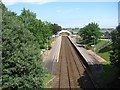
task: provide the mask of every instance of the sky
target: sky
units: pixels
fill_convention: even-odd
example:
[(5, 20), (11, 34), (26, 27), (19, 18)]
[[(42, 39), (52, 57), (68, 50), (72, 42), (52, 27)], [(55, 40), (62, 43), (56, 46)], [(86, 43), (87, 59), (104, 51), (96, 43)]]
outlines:
[[(64, 28), (72, 28), (79, 27), (79, 28), (83, 27), (89, 23), (94, 22), (98, 23), (101, 29), (102, 28), (115, 28), (118, 24), (118, 4), (117, 0), (113, 2), (108, 2), (108, 0), (103, 0), (103, 2), (96, 2), (93, 0), (91, 2), (87, 2), (87, 0), (86, 0), (83, 2), (79, 0), (79, 3), (78, 0), (74, 0), (74, 3), (73, 0), (70, 1), (66, 0), (66, 2), (65, 2), (58, 0), (26, 0), (12, 0), (6, 1), (8, 0), (3, 0), (3, 2), (9, 10), (16, 12), (18, 15), (20, 14), (22, 9), (24, 8), (29, 9), (35, 13), (36, 13), (38, 19), (41, 19), (43, 21), (47, 21), (52, 23), (56, 23), (63, 27)], [(101, 0), (97, 0), (99, 1)]]
[(120, 25), (120, 2), (119, 0), (118, 7), (118, 22)]

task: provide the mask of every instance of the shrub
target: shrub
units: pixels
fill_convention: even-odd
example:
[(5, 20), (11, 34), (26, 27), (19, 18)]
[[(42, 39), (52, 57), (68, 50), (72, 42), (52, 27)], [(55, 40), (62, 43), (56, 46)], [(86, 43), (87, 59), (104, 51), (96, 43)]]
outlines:
[(1, 6), (3, 7), (1, 7), (3, 11), (2, 16), (3, 14), (2, 31), (2, 42), (3, 40), (2, 47), (3, 45), (2, 52), (2, 62), (3, 66), (2, 81), (2, 86), (3, 84), (2, 90), (40, 90), (38, 89), (42, 87), (42, 85), (44, 74), (44, 69), (42, 65), (42, 61), (40, 57), (40, 51), (38, 42), (36, 42), (35, 38), (32, 33), (24, 28), (24, 27), (23, 23), (19, 21), (17, 15), (16, 17), (15, 13), (11, 12), (6, 9), (4, 5)]

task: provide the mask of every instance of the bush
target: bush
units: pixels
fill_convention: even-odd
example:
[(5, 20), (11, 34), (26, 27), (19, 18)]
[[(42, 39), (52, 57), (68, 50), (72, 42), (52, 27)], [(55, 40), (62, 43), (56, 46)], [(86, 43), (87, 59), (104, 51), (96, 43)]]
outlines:
[(29, 31), (25, 29), (23, 23), (19, 21), (17, 16), (12, 12), (8, 11), (7, 10), (3, 4), (2, 7), (1, 7), (3, 11), (2, 16), (3, 14), (2, 33), (3, 31), (2, 42), (3, 40), (2, 57), (3, 70), (2, 77), (2, 86), (3, 84), (2, 90), (39, 90), (42, 86), (44, 74), (44, 69), (42, 65), (42, 61), (40, 57), (40, 53), (39, 44), (35, 41), (35, 37)]

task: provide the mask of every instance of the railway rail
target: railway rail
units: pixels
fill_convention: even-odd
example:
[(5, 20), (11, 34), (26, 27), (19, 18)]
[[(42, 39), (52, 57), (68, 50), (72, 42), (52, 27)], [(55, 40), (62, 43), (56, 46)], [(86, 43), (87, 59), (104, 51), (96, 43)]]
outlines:
[(53, 88), (79, 88), (83, 89), (92, 88), (98, 88), (98, 86), (95, 82), (93, 78), (91, 73), (89, 71), (85, 66), (80, 58), (80, 57), (71, 43), (67, 36), (62, 36), (61, 48), (59, 57), (59, 61), (57, 67), (57, 80), (55, 84), (54, 83)]

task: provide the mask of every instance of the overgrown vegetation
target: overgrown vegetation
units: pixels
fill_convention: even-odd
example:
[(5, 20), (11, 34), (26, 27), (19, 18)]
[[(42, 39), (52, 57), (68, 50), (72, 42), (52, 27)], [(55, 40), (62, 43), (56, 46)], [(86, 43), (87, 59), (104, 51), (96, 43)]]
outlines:
[(43, 82), (46, 72), (43, 66), (43, 63), (41, 59), (41, 49), (46, 48), (50, 45), (51, 37), (53, 33), (51, 32), (53, 32), (51, 28), (51, 23), (41, 21), (36, 18), (36, 14), (29, 10), (23, 9), (21, 15), (19, 16), (16, 15), (16, 13), (9, 11), (7, 9), (4, 4), (0, 3), (0, 9), (2, 9), (2, 42), (2, 66), (2, 90), (41, 90), (39, 89), (43, 87)]
[(45, 73), (45, 78), (43, 82), (43, 87), (41, 88), (49, 88), (50, 86), (50, 80), (53, 78), (52, 75), (47, 73), (46, 75)]
[(120, 70), (120, 25), (116, 28), (117, 29), (111, 32), (112, 43), (113, 41), (112, 46), (112, 51), (111, 55), (110, 60), (112, 63), (113, 64), (119, 68)]
[(118, 68), (119, 70), (117, 74), (117, 78), (112, 82), (117, 84), (115, 84), (118, 88), (120, 85), (120, 25), (118, 25), (116, 29), (117, 30), (115, 30), (111, 32), (112, 44), (112, 51), (110, 56), (110, 60), (112, 64)]
[(104, 87), (108, 88), (113, 87), (111, 88), (115, 87), (113, 84), (113, 82), (110, 86), (111, 81), (112, 83), (116, 78), (118, 72), (118, 68), (113, 65), (112, 66), (110, 61), (106, 61), (108, 62), (103, 62), (101, 63), (103, 67), (103, 72), (98, 74), (97, 73), (97, 78), (101, 78), (99, 79), (99, 83), (101, 83), (101, 86)]

